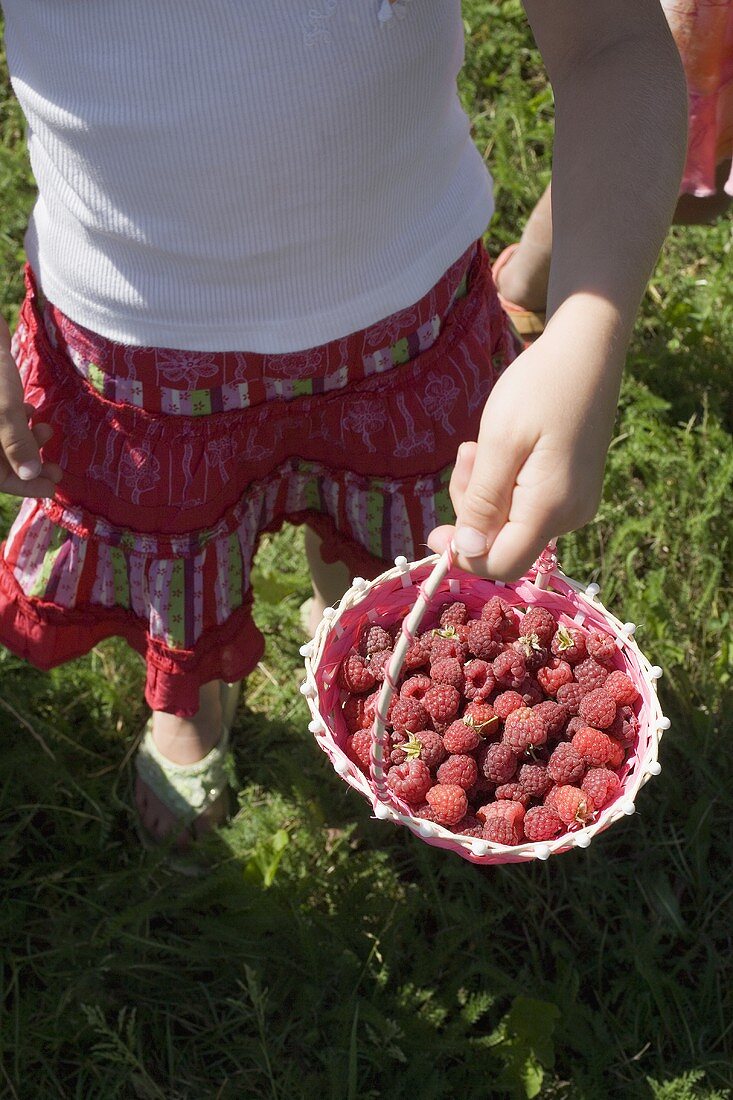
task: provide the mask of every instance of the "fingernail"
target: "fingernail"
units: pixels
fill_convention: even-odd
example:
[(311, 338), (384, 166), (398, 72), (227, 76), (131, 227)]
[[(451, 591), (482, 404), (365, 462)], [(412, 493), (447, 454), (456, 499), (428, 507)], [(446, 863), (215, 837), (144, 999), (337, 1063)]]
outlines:
[(26, 480), (31, 480), (39, 475), (41, 471), (41, 463), (36, 461), (29, 463), (21, 464), (18, 468), (18, 474), (21, 479)]
[(487, 536), (478, 531), (468, 526), (461, 526), (457, 530), (454, 540), (455, 547), (461, 553), (468, 557), (478, 556), (487, 552)]

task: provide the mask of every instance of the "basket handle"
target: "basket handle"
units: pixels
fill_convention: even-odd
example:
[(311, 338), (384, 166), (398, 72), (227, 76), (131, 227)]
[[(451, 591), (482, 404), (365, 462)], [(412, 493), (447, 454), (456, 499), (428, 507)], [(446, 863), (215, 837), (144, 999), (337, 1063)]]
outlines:
[[(403, 620), (401, 632), (386, 670), (384, 680), (375, 709), (375, 718), (371, 733), (370, 776), (380, 802), (393, 805), (393, 797), (386, 785), (384, 766), (384, 751), (387, 739), (386, 718), (408, 648), (414, 642), (416, 634), (427, 610), (441, 582), (454, 563), (455, 549), (451, 541), (424, 582), (418, 586), (418, 599)], [(557, 570), (556, 537), (547, 544), (532, 568), (536, 573), (534, 583), (540, 589), (547, 589), (552, 574)]]

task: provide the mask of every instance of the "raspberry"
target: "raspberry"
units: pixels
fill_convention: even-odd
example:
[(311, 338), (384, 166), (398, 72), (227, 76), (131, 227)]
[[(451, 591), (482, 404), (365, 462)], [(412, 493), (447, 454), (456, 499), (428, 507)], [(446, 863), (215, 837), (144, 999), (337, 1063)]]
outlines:
[(379, 626), (368, 626), (362, 634), (359, 644), (359, 651), (362, 656), (366, 657), (380, 651), (388, 650), (392, 650), (393, 646), (393, 642), (390, 635), (386, 630)]
[(527, 811), (523, 823), (525, 838), (530, 841), (545, 841), (555, 838), (563, 829), (563, 822), (555, 811), (547, 805), (533, 807)]
[(464, 691), (465, 679), (462, 664), (454, 658), (444, 658), (433, 662), (431, 666), (431, 678), (435, 684), (448, 684), (455, 688), (460, 694)]
[(433, 636), (431, 645), (430, 656), (431, 664), (444, 658), (449, 657), (457, 659), (463, 664), (467, 655), (467, 648), (458, 635), (454, 627), (449, 626), (432, 632)]
[(478, 838), (483, 838), (483, 824), (473, 815), (469, 813), (460, 821), (453, 826), (453, 830), (456, 834)]
[(441, 736), (433, 730), (421, 730), (411, 735), (405, 747), (405, 755), (409, 758), (420, 758), (433, 772), (443, 761), (447, 755)]
[(554, 656), (562, 659), (572, 666), (576, 665), (586, 657), (587, 652), (584, 632), (576, 627), (570, 627), (560, 626), (553, 638), (551, 644), (551, 651)]
[(621, 671), (612, 671), (607, 678), (603, 685), (604, 690), (609, 693), (618, 705), (632, 705), (640, 695), (632, 681), (626, 674)]
[(524, 706), (524, 701), (522, 696), (516, 691), (506, 691), (496, 697), (492, 705), (495, 713), (504, 722), (512, 712)]
[(546, 700), (536, 705), (533, 709), (535, 714), (542, 718), (547, 728), (548, 738), (559, 737), (562, 733), (565, 726), (568, 720), (567, 708), (550, 700)]
[(583, 721), (579, 716), (576, 715), (571, 717), (567, 724), (565, 735), (568, 740), (572, 740), (572, 738), (580, 729), (584, 728), (586, 724)]
[(611, 745), (611, 755), (609, 756), (608, 765), (611, 768), (618, 768), (623, 764), (626, 758), (626, 749), (622, 743), (613, 738), (609, 738)]
[(581, 784), (581, 789), (587, 793), (591, 798), (595, 807), (599, 810), (617, 794), (621, 787), (621, 781), (615, 772), (603, 767), (598, 768), (592, 768), (588, 771)]
[(432, 685), (432, 681), (428, 675), (418, 673), (405, 680), (400, 689), (399, 694), (400, 698), (414, 698), (421, 701)]
[(526, 663), (522, 655), (511, 649), (507, 649), (498, 655), (492, 663), (492, 669), (498, 685), (502, 684), (517, 691), (527, 676)]
[(433, 686), (426, 694), (423, 701), (423, 706), (433, 721), (435, 728), (442, 727), (451, 722), (458, 710), (460, 703), (460, 696), (458, 691), (449, 685), (439, 684)]
[(413, 809), (413, 816), (418, 817), (433, 822), (437, 821), (435, 814), (430, 805), (426, 801)]
[(465, 624), (467, 622), (468, 614), (467, 608), (465, 604), (461, 602), (456, 602), (446, 606), (442, 611), (440, 617), (440, 625), (443, 626), (451, 625), (456, 626)]
[(616, 646), (614, 638), (606, 633), (591, 629), (585, 642), (588, 654), (597, 661), (602, 664), (608, 664), (612, 662), (618, 652)]
[(485, 661), (491, 661), (501, 652), (502, 646), (500, 638), (489, 623), (481, 620), (475, 620), (468, 624), (468, 644), (469, 650), (475, 657)]
[(546, 608), (538, 606), (530, 609), (523, 618), (520, 625), (522, 635), (535, 634), (541, 646), (545, 647), (549, 646), (557, 630), (557, 623), (551, 612)]
[(477, 762), (484, 777), (492, 782), (500, 785), (509, 782), (514, 776), (517, 770), (518, 758), (507, 743), (501, 742), (480, 746), (476, 755)]
[(531, 672), (535, 671), (545, 664), (548, 658), (548, 650), (540, 644), (536, 634), (523, 634), (515, 641), (510, 645), (514, 650), (522, 655), (524, 658), (527, 669)]
[(552, 779), (548, 773), (546, 765), (531, 763), (525, 763), (520, 766), (516, 781), (524, 793), (531, 797), (541, 798), (549, 788), (552, 783)]
[(640, 726), (639, 720), (629, 707), (624, 707), (619, 711), (622, 718), (622, 728), (618, 739), (625, 745), (629, 745), (634, 742), (638, 734)]
[(501, 801), (488, 804), (476, 811), (476, 816), (480, 821), (483, 816), (484, 824), (483, 837), (487, 840), (506, 845), (515, 845), (521, 843), (524, 835), (523, 824), (525, 809), (520, 802)]
[(528, 675), (518, 689), (518, 693), (522, 696), (523, 705), (529, 707), (533, 707), (544, 701), (544, 697), (542, 689), (537, 681), (532, 677)]
[(591, 796), (584, 791), (572, 785), (562, 785), (557, 788), (554, 797), (554, 806), (560, 819), (566, 824), (578, 823), (583, 824), (593, 815), (595, 808)]
[(383, 651), (379, 651), (371, 655), (368, 662), (369, 669), (375, 677), (378, 682), (382, 682), (385, 678), (388, 666), (393, 654), (392, 650), (387, 650)]
[(517, 754), (524, 752), (532, 745), (540, 745), (545, 743), (547, 739), (547, 729), (541, 717), (537, 716), (529, 707), (523, 707), (512, 712), (506, 720), (503, 736), (503, 741)]
[(531, 797), (522, 787), (518, 782), (511, 782), (496, 787), (494, 794), (496, 799), (501, 801), (505, 800), (519, 802), (526, 808), (529, 804)]
[(487, 699), (495, 687), (495, 680), (492, 669), (488, 663), (480, 659), (475, 659), (468, 662), (464, 667), (464, 695), (466, 699), (474, 701), (483, 701)]
[(607, 763), (612, 753), (611, 739), (604, 733), (587, 725), (574, 734), (571, 745), (585, 761), (590, 766), (599, 767)]
[(370, 730), (360, 730), (346, 739), (345, 751), (347, 756), (367, 775), (369, 775), (370, 765), (371, 744), (372, 740)]
[(581, 687), (584, 694), (602, 687), (609, 673), (607, 669), (592, 658), (588, 657), (574, 668), (574, 674), (575, 680)]
[(537, 671), (537, 679), (544, 691), (549, 695), (555, 696), (559, 688), (573, 681), (573, 673), (571, 667), (566, 661), (554, 657), (546, 665)]
[(423, 761), (417, 759), (408, 761), (401, 765), (390, 768), (386, 777), (386, 786), (399, 797), (412, 804), (419, 804), (424, 801), (433, 781), (428, 768)]
[(567, 742), (560, 742), (553, 751), (547, 763), (547, 772), (550, 779), (559, 785), (579, 783), (586, 771), (586, 763), (572, 744)]
[(350, 695), (346, 698), (342, 710), (348, 732), (353, 733), (359, 730), (367, 727), (371, 724), (365, 717), (365, 708), (369, 697)]
[(374, 675), (368, 667), (363, 657), (357, 653), (353, 652), (344, 659), (339, 670), (339, 683), (347, 690), (356, 694), (362, 694), (371, 690), (374, 686), (376, 681)]
[(480, 734), (474, 726), (467, 724), (462, 720), (457, 720), (450, 724), (443, 735), (443, 743), (446, 750), (450, 753), (467, 753), (477, 749), (481, 742)]
[(484, 738), (489, 738), (499, 733), (499, 720), (490, 704), (473, 701), (466, 708), (462, 718), (463, 723), (473, 728)]
[(408, 672), (428, 665), (430, 660), (431, 646), (431, 640), (423, 635), (410, 645), (406, 653), (403, 665), (403, 669)]
[(426, 796), (426, 800), (435, 815), (435, 820), (444, 825), (451, 825), (456, 823), (466, 816), (468, 808), (467, 796), (463, 788), (457, 785), (439, 784), (429, 789)]
[(497, 634), (506, 640), (513, 634), (516, 638), (518, 634), (517, 626), (510, 605), (497, 596), (492, 596), (481, 610), (481, 620), (488, 623)]
[(589, 725), (597, 729), (605, 729), (612, 724), (616, 716), (616, 704), (612, 696), (607, 693), (602, 687), (588, 693), (581, 701), (579, 707), (579, 717)]
[(474, 785), (478, 777), (477, 762), (472, 756), (463, 754), (449, 755), (437, 770), (437, 779), (439, 784), (456, 785), (467, 791)]
[(391, 715), (391, 722), (395, 730), (404, 730), (412, 732), (422, 729), (428, 724), (429, 718), (428, 712), (422, 702), (414, 698), (400, 698), (393, 707)]
[(558, 689), (556, 697), (558, 703), (563, 704), (571, 715), (577, 715), (580, 702), (584, 694), (583, 688), (577, 683), (564, 684)]

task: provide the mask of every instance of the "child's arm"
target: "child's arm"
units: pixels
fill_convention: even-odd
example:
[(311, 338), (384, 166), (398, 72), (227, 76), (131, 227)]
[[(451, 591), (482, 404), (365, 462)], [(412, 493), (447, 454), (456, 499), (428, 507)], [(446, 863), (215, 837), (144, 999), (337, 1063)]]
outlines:
[[(525, 0), (525, 7), (554, 88), (556, 104), (556, 134), (553, 169), (553, 248), (548, 307), (549, 321), (543, 335), (510, 366), (494, 388), (484, 410), (478, 441), (461, 447), (450, 491), (458, 517), (457, 544), (466, 534), (475, 541), (465, 546), (460, 563), (474, 571), (509, 581), (526, 570), (550, 538), (591, 521), (600, 499), (606, 454), (612, 431), (626, 349), (639, 302), (672, 216), (684, 160), (686, 124), (686, 92), (680, 61), (658, 0)], [(442, 550), (454, 528), (438, 528), (429, 539), (434, 549)]]
[(39, 424), (30, 429), (27, 418), (32, 412), (32, 406), (24, 404), (23, 391), (19, 373), (10, 351), (10, 335), (4, 319), (0, 316), (0, 492), (26, 497), (52, 497), (61, 475), (59, 467), (54, 464), (42, 463), (39, 449), (51, 438), (52, 430), (48, 424)]

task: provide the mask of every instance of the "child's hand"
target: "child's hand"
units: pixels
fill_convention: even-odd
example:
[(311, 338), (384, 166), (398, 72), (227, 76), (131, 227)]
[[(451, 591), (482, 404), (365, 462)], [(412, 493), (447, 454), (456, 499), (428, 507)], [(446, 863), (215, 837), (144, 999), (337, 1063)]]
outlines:
[(478, 442), (467, 442), (460, 448), (449, 491), (458, 517), (456, 528), (445, 526), (432, 531), (428, 544), (440, 553), (454, 536), (461, 566), (472, 572), (507, 581), (518, 579), (532, 564), (551, 538), (581, 526), (593, 518), (600, 500), (605, 460), (615, 415), (620, 373), (612, 363), (600, 376), (581, 352), (564, 353), (555, 346), (558, 337), (549, 330), (514, 362), (496, 384), (484, 408)]
[(51, 437), (53, 430), (48, 424), (38, 424), (31, 428), (28, 422), (34, 411), (33, 406), (24, 402), (23, 390), (17, 367), (10, 351), (10, 334), (5, 321), (0, 317), (0, 492), (26, 497), (53, 497), (56, 483), (61, 479), (62, 472), (56, 464), (42, 462), (40, 450)]

